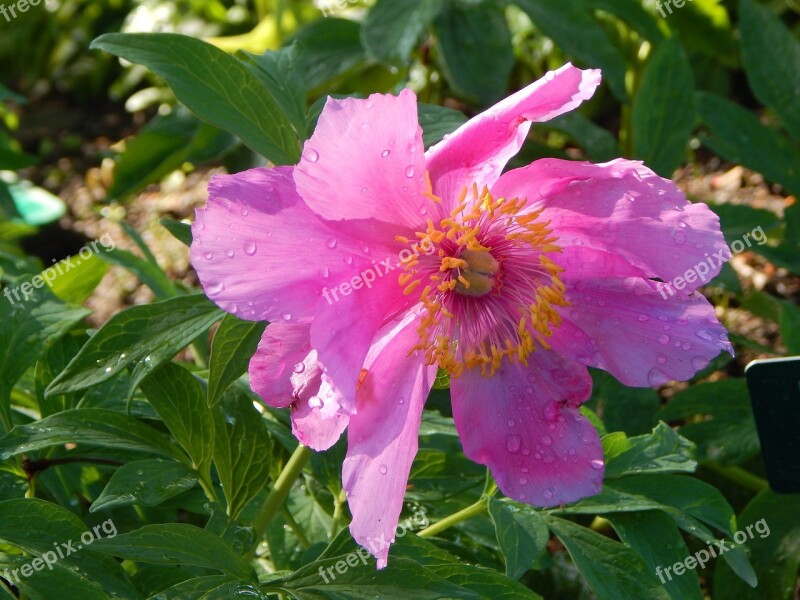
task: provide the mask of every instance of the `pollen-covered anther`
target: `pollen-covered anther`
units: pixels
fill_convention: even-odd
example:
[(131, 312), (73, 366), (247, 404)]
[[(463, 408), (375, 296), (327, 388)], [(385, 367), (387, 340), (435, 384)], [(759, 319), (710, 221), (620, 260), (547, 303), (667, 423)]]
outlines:
[[(475, 184), (463, 190), (450, 214), (437, 223), (428, 218), (425, 230), (415, 233), (416, 238), (427, 240), (436, 247), (433, 251), (401, 261), (404, 272), (398, 280), (407, 296), (424, 284), (420, 302), (424, 310), (418, 330), (420, 341), (413, 350), (423, 352), (429, 364), (437, 364), (456, 378), (465, 370), (480, 367), (481, 375), (492, 376), (506, 360), (527, 364), (527, 357), (539, 347), (550, 348), (546, 340), (562, 322), (556, 307), (569, 305), (564, 297), (565, 287), (558, 277), (562, 269), (547, 255), (562, 252), (547, 222), (540, 219), (542, 210), (531, 210), (523, 198), (495, 198), (485, 186), (481, 191)], [(432, 192), (429, 177), (426, 197), (438, 203), (442, 200)]]

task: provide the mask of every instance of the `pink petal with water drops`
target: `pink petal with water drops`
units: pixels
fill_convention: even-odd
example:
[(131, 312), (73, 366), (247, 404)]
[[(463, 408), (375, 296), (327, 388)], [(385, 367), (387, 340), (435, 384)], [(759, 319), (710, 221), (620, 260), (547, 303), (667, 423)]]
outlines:
[(477, 183), (480, 187), (493, 184), (497, 180), (506, 164), (520, 149), (530, 129), (532, 122), (545, 122), (573, 109), (592, 96), (601, 79), (600, 70), (581, 70), (568, 63), (474, 117), (445, 139), (428, 150), (426, 154), (428, 167), (435, 192), (445, 200), (450, 208), (454, 206), (463, 187)]
[(375, 337), (381, 327), (410, 307), (414, 301), (412, 296), (403, 296), (403, 288), (398, 285), (397, 276), (392, 271), (366, 287), (352, 290), (347, 296), (337, 295), (338, 300), (330, 303), (319, 301), (316, 317), (311, 329), (312, 346), (317, 350), (319, 359), (343, 396), (343, 405), (349, 411), (354, 410), (357, 385), (368, 353)]
[(418, 123), (416, 95), (410, 90), (405, 90), (398, 96), (375, 94), (364, 100), (350, 98), (344, 100), (328, 99), (313, 135), (306, 143), (294, 176), (298, 191), (310, 208), (322, 217), (331, 221), (348, 220), (372, 220), (379, 223), (395, 225), (394, 236), (412, 230), (420, 223), (419, 207), (426, 201), (420, 194), (425, 168), (421, 129)]
[(481, 377), (479, 369), (469, 370), (451, 381), (453, 416), (466, 454), (471, 460), (488, 466), (502, 492), (513, 499), (537, 506), (553, 506), (574, 501), (597, 493), (601, 490), (604, 470), (603, 452), (597, 432), (588, 420), (579, 413), (578, 405), (590, 397), (592, 382), (585, 367), (549, 351), (537, 350), (528, 359), (528, 366), (505, 362), (492, 378)]
[(418, 322), (416, 318), (412, 320), (407, 319), (383, 336), (374, 349), (367, 364), (368, 372), (358, 390), (357, 413), (351, 417), (348, 433), (348, 451), (343, 467), (343, 484), (348, 496), (348, 502), (353, 518), (349, 528), (355, 540), (361, 545), (367, 547), (378, 560), (378, 568), (386, 567), (389, 545), (394, 540), (412, 463), (418, 448), (418, 434), (422, 409), (436, 375), (437, 367), (426, 365), (418, 354), (409, 356), (409, 351), (420, 341), (417, 332)]
[(318, 371), (305, 363), (311, 351), (310, 340), (310, 324), (298, 324), (272, 323), (267, 327), (249, 364), (250, 383), (253, 390), (269, 405), (278, 408), (289, 407), (292, 403), (297, 393), (310, 386), (317, 390), (319, 375)]
[(205, 208), (198, 209), (192, 231), (191, 261), (207, 295), (223, 309), (244, 319), (295, 322), (310, 319), (326, 285), (331, 281), (345, 280), (371, 263), (371, 257), (364, 252), (364, 243), (357, 239), (332, 229), (306, 206), (295, 191), (291, 166), (271, 169), (259, 168), (232, 175), (217, 175), (209, 183), (209, 199)]
[[(602, 165), (553, 159), (542, 159), (528, 166), (505, 173), (492, 190), (495, 196), (526, 197), (532, 209), (545, 206), (541, 218), (549, 221), (560, 246), (581, 245), (620, 254), (624, 259), (643, 270), (647, 277), (670, 281), (703, 263), (708, 266), (706, 282), (715, 276), (730, 254), (721, 232), (718, 218), (705, 204), (688, 202), (684, 194), (672, 182), (657, 175), (640, 163), (621, 159)], [(704, 283), (698, 278), (683, 289), (687, 294)]]
[(312, 393), (313, 388), (309, 388), (300, 394), (299, 399), (292, 405), (292, 431), (296, 438), (305, 445), (317, 451), (325, 451), (336, 443), (347, 426), (350, 417), (342, 407), (341, 403), (342, 397), (326, 376), (322, 375), (321, 369), (316, 361), (316, 353), (312, 351), (313, 364), (308, 367), (317, 371), (318, 389)]
[(607, 370), (623, 383), (632, 386), (659, 386), (670, 380), (686, 381), (706, 367), (722, 350), (734, 354), (725, 329), (716, 317), (713, 308), (701, 294), (671, 296), (659, 290), (658, 284), (643, 277), (643, 272), (627, 263), (620, 256), (587, 247), (567, 247), (558, 259), (559, 264), (565, 269), (561, 276), (567, 290), (566, 296), (571, 306), (558, 309), (565, 321), (550, 341), (553, 348), (585, 364)]
[(269, 405), (277, 408), (292, 407), (293, 432), (299, 441), (315, 450), (322, 451), (336, 443), (348, 422), (348, 416), (340, 405), (340, 395), (331, 383), (323, 374), (315, 352), (310, 346), (310, 326), (306, 324), (273, 323), (268, 326), (250, 363), (249, 370), (252, 389)]

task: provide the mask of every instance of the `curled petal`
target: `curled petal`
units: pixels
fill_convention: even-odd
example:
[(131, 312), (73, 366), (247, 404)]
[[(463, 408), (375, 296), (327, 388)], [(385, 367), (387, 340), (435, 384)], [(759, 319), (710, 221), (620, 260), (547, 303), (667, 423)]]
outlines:
[(435, 193), (450, 203), (447, 213), (452, 208), (463, 188), (473, 184), (492, 186), (509, 160), (519, 151), (529, 131), (532, 122), (544, 122), (574, 109), (592, 96), (601, 79), (600, 70), (580, 70), (569, 63), (505, 99), (471, 119), (446, 139), (429, 149), (426, 154), (427, 164)]

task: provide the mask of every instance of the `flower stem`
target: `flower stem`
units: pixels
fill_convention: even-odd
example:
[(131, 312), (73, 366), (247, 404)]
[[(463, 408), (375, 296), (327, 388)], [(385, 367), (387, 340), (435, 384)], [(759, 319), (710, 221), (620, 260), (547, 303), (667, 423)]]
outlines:
[(493, 496), (497, 492), (497, 488), (493, 481), (487, 483), (487, 489), (478, 501), (467, 507), (449, 516), (442, 519), (417, 533), (419, 537), (431, 537), (461, 522), (478, 515), (486, 511), (489, 498)]
[(755, 475), (739, 467), (733, 466), (724, 466), (714, 462), (709, 462), (702, 465), (731, 481), (754, 492), (759, 493), (769, 488), (768, 482), (762, 478)]
[(301, 473), (313, 454), (312, 450), (300, 443), (280, 474), (267, 498), (252, 523), (255, 541), (254, 548), (259, 544), (263, 537), (269, 523), (287, 498), (294, 483)]

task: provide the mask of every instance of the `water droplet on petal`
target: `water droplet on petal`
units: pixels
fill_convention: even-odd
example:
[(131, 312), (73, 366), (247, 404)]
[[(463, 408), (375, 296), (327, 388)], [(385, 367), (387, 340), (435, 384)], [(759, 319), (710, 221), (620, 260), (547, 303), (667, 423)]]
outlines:
[(655, 386), (660, 386), (669, 381), (668, 376), (663, 373), (663, 372), (656, 368), (652, 368), (648, 373), (648, 381), (650, 385)]
[(553, 441), (551, 437), (547, 435), (546, 435), (542, 437), (542, 442), (545, 446), (549, 446), (552, 445)]
[(388, 157), (390, 154), (390, 150), (387, 149), (382, 152), (381, 156), (384, 158)]
[(699, 338), (708, 341), (713, 341), (712, 337), (705, 329), (697, 331), (695, 335)]
[(300, 363), (295, 364), (293, 368), (294, 373), (300, 374), (304, 372), (305, 368), (305, 364), (302, 362), (298, 362)]
[(657, 340), (659, 344), (664, 345), (670, 344), (669, 343), (670, 339), (668, 335), (664, 334), (663, 334), (659, 336)]
[(388, 467), (385, 464), (381, 464), (379, 468), (380, 473), (385, 475), (388, 471)]
[(209, 261), (213, 259), (213, 255), (214, 256), (212, 252), (208, 252), (204, 254), (204, 258)]
[(554, 491), (552, 487), (547, 487), (542, 493), (543, 497), (548, 500), (552, 499), (554, 495)]
[(600, 459), (595, 459), (591, 461), (590, 460), (590, 465), (593, 469), (598, 470), (602, 470), (604, 467), (604, 461)]
[(226, 251), (226, 256), (230, 257), (228, 258), (232, 258), (235, 256), (235, 252), (231, 249), (230, 249)]
[(290, 321), (292, 317), (291, 313), (285, 313), (282, 318), (286, 321)]
[(521, 440), (520, 436), (515, 435), (511, 435), (507, 437), (506, 444), (506, 450), (510, 453), (514, 454), (520, 451), (521, 445)]
[(257, 250), (257, 245), (253, 241), (248, 241), (243, 245), (243, 250), (246, 255), (252, 256), (256, 254)]
[(337, 242), (335, 238), (329, 238), (326, 242), (326, 246), (331, 249), (333, 249), (337, 246)]
[(657, 361), (658, 363), (663, 365), (664, 364), (667, 362), (667, 358), (664, 355), (660, 354), (657, 357)]
[(524, 478), (520, 478), (519, 480), (519, 484), (521, 485), (525, 485), (528, 483), (528, 479)]
[(311, 396), (313, 397), (309, 398), (308, 403), (309, 407), (314, 408), (318, 408), (322, 406), (322, 400), (317, 396)]
[(305, 153), (304, 151), (303, 157), (310, 162), (315, 163), (319, 160), (319, 153), (312, 148), (306, 148)]
[(674, 238), (674, 242), (677, 244), (682, 244), (686, 241), (686, 236), (685, 232), (678, 230), (679, 231), (675, 231)]
[(706, 368), (710, 364), (708, 360), (700, 356), (696, 356), (691, 360), (691, 364), (694, 369), (698, 371)]
[(413, 178), (415, 174), (415, 169), (413, 165), (411, 165), (405, 168), (405, 176), (408, 178)]
[(643, 314), (641, 314), (638, 316), (638, 320), (641, 322), (645, 322), (649, 320), (649, 317)]

